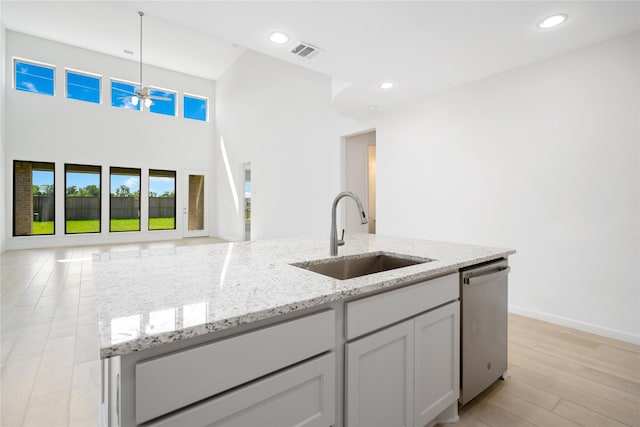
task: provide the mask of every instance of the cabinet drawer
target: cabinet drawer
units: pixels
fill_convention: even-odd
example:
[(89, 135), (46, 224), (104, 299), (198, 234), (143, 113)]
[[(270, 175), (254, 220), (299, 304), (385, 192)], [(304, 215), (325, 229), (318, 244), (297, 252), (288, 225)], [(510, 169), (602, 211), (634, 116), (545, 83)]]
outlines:
[(199, 404), (149, 425), (155, 427), (204, 427), (327, 427), (333, 425), (335, 421), (335, 356), (333, 352), (296, 366), (209, 401)]
[(135, 368), (136, 383), (135, 388), (136, 422), (142, 423), (175, 410), (222, 392), (331, 349), (335, 347), (335, 313), (333, 309), (322, 312), (183, 351), (152, 359), (139, 362)]
[(345, 333), (347, 340), (351, 339), (415, 315), (458, 298), (459, 294), (459, 276), (457, 272), (449, 275), (440, 277), (351, 302), (346, 304), (346, 329)]

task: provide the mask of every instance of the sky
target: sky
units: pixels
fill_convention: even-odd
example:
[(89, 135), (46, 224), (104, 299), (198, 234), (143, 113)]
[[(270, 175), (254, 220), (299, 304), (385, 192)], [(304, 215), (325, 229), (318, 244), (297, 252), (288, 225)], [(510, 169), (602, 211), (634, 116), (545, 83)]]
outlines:
[[(68, 172), (67, 176), (67, 186), (75, 185), (76, 187), (81, 188), (91, 185), (100, 185), (99, 174), (79, 173)], [(167, 191), (175, 191), (175, 179), (166, 177), (150, 177), (149, 190), (159, 195)], [(139, 191), (140, 187), (140, 181), (138, 176), (113, 175), (111, 178), (111, 185), (114, 190), (121, 185), (125, 185), (129, 187), (131, 192)], [(33, 185), (38, 185), (53, 184), (53, 171), (33, 171)]]
[(68, 172), (66, 178), (66, 187), (75, 186), (78, 188), (83, 188), (89, 185), (93, 185), (100, 186), (100, 175), (92, 173), (84, 173)]
[(47, 184), (50, 185), (54, 184), (54, 175), (52, 171), (40, 171), (34, 170), (33, 175), (32, 181), (33, 185), (38, 185), (38, 186)]

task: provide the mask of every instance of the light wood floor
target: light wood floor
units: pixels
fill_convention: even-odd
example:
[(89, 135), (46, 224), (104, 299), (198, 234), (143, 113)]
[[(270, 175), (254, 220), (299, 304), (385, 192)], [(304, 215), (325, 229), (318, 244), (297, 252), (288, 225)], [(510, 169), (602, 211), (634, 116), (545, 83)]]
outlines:
[[(126, 250), (140, 248), (217, 242), (210, 239), (191, 239), (181, 241), (126, 245), (44, 249), (6, 252), (0, 256), (1, 350), (0, 427), (23, 426), (96, 426), (99, 395), (99, 376), (97, 328), (93, 284), (89, 279), (88, 263), (79, 261), (95, 252)], [(640, 426), (640, 347), (515, 315), (509, 315), (509, 378), (496, 384), (461, 410), (460, 427), (569, 426)]]
[(625, 426), (640, 426), (640, 346), (630, 344), (512, 314), (509, 314), (509, 378), (505, 381), (498, 381), (489, 389), (461, 410), (459, 427), (570, 426), (610, 427)]

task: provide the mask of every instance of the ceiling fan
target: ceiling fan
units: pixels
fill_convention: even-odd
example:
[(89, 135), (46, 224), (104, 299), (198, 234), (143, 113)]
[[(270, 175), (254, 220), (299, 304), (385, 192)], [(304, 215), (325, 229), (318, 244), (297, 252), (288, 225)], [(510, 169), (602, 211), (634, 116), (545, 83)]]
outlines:
[(152, 95), (151, 90), (149, 86), (143, 86), (143, 79), (142, 44), (142, 19), (144, 15), (144, 12), (140, 11), (138, 13), (140, 17), (140, 87), (134, 91), (134, 95), (130, 97), (133, 106), (137, 106), (140, 101), (145, 107), (149, 107), (153, 104), (153, 100), (167, 101), (171, 101), (171, 98), (160, 96)]

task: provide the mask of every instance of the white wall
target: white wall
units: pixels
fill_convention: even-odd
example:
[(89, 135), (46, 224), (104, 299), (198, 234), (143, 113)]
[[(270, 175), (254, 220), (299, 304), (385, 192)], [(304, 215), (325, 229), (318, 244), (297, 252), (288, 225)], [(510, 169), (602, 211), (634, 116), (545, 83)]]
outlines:
[[(219, 138), (215, 153), (216, 157), (215, 174), (216, 195), (215, 232), (220, 237), (232, 240), (243, 240), (243, 163), (252, 162), (252, 239), (301, 236), (329, 236), (331, 203), (340, 190), (340, 136), (353, 131), (352, 122), (342, 118), (330, 108), (331, 78), (252, 51), (247, 51), (217, 82), (216, 116)], [(224, 141), (233, 182), (230, 184), (219, 142)], [(232, 186), (239, 198), (236, 210)]]
[(640, 344), (640, 158), (639, 154), (640, 136), (640, 32), (629, 35), (574, 51), (438, 94), (423, 100), (379, 115), (372, 122), (377, 129), (378, 233), (383, 234), (465, 242), (516, 248), (510, 284), (511, 310)]
[[(369, 206), (369, 199), (368, 146), (376, 146), (376, 137), (375, 130), (361, 134), (345, 138), (345, 190), (354, 192), (360, 199), (368, 216), (369, 221), (373, 221)], [(350, 200), (346, 200), (340, 203), (344, 203), (346, 207), (345, 222), (347, 232), (358, 232), (369, 233), (369, 224), (361, 224), (360, 216), (356, 204)]]
[[(14, 32), (7, 31), (5, 75), (10, 76), (4, 84), (6, 112), (5, 132), (6, 157), (3, 163), (3, 174), (7, 184), (12, 181), (13, 160), (56, 162), (56, 236), (12, 237), (12, 219), (10, 214), (12, 203), (11, 187), (4, 193), (5, 213), (4, 227), (8, 248), (69, 245), (178, 238), (182, 237), (182, 171), (187, 169), (211, 171), (213, 166), (214, 106), (215, 82), (144, 65), (144, 83), (177, 91), (178, 117), (172, 117), (149, 113), (115, 108), (111, 106), (110, 77), (137, 82), (139, 72), (138, 63)], [(108, 170), (109, 166), (142, 168), (142, 200), (144, 209), (146, 187), (148, 182), (145, 178), (149, 168), (178, 171), (177, 196), (177, 230), (108, 233)], [(64, 163), (99, 165), (103, 167), (102, 230), (101, 235), (64, 235)], [(56, 65), (56, 93), (53, 97), (13, 90), (13, 56)], [(64, 72), (65, 67), (102, 74), (103, 103), (99, 105), (65, 99)], [(210, 122), (201, 122), (182, 118), (181, 98), (183, 92), (210, 97)], [(147, 228), (143, 220), (142, 229)]]

